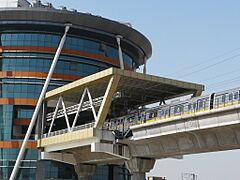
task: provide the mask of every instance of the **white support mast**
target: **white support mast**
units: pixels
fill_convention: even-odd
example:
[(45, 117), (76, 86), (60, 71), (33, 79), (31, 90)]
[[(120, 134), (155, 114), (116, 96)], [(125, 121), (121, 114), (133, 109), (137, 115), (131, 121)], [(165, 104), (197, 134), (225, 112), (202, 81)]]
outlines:
[(39, 98), (34, 112), (29, 126), (26, 134), (24, 139), (19, 153), (13, 170), (12, 172), (9, 180), (15, 180), (19, 169), (20, 164), (21, 166), (21, 161), (25, 152), (27, 143), (31, 134), (33, 128), (35, 124), (37, 117), (43, 101), (49, 84), (52, 76), (54, 72), (56, 65), (60, 55), (66, 39), (67, 34), (71, 25), (72, 24), (66, 24), (65, 29), (64, 35), (62, 37), (60, 43), (56, 52), (52, 63), (47, 77), (45, 82), (41, 93)]
[(144, 57), (144, 63), (143, 70), (143, 74), (146, 74), (147, 72), (147, 57)]
[(120, 64), (120, 68), (124, 70), (124, 66), (123, 55), (121, 45), (121, 40), (123, 37), (119, 35), (117, 35), (116, 38), (118, 46), (118, 51)]

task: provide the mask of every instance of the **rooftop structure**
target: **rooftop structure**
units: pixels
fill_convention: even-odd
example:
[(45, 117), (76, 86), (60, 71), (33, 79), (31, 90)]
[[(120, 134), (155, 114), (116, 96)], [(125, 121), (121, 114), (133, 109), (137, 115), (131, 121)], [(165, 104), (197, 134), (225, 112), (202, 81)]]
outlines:
[[(134, 60), (135, 68), (143, 64), (146, 58), (147, 59), (151, 56), (152, 52), (151, 44), (148, 39), (136, 30), (123, 23), (121, 23), (107, 19), (87, 13), (82, 13), (74, 11), (70, 11), (65, 8), (58, 9), (52, 8), (46, 8), (49, 6), (41, 5), (37, 5), (41, 1), (37, 1), (32, 5), (28, 7), (19, 5), (21, 1), (13, 1), (19, 8), (4, 8), (0, 9), (0, 16), (1, 24), (5, 24), (5, 21), (9, 21), (7, 25), (10, 26), (14, 26), (16, 29), (21, 30), (21, 23), (30, 26), (34, 24), (39, 25), (34, 27), (36, 31), (39, 30), (46, 31), (53, 30), (57, 33), (61, 33), (65, 23), (71, 22), (73, 25), (70, 31), (72, 35), (80, 36), (84, 36), (90, 39), (95, 39), (101, 42), (104, 42), (101, 47), (102, 52), (107, 56), (111, 56), (110, 54), (108, 55), (103, 51), (107, 50), (106, 44), (113, 44), (117, 47), (116, 39), (116, 35), (121, 38), (121, 45), (123, 52), (127, 52)], [(12, 2), (9, 0), (4, 0), (5, 4), (9, 4)], [(52, 29), (47, 29), (49, 25)], [(16, 7), (8, 5), (7, 7)], [(13, 21), (17, 18), (17, 22)]]
[(25, 7), (29, 7), (31, 4), (26, 0), (0, 0), (0, 8), (10, 8)]
[[(106, 90), (108, 86), (110, 79), (114, 77), (118, 77), (120, 79), (114, 84), (115, 88), (114, 93), (119, 95), (119, 98), (115, 101), (113, 106), (111, 110), (106, 109), (108, 113), (112, 113), (116, 116), (125, 109), (127, 110), (146, 105), (181, 96), (192, 94), (196, 95), (200, 95), (204, 89), (204, 85), (197, 84), (181, 81), (160, 77), (148, 75), (143, 74), (131, 71), (122, 70), (115, 68), (111, 68), (92, 75), (56, 89), (51, 91), (47, 93), (45, 98), (48, 102), (48, 106), (55, 106), (60, 96), (61, 96), (68, 105), (77, 104), (79, 100), (78, 97), (83, 93), (85, 88), (88, 87), (89, 90), (93, 99), (99, 97), (104, 96)], [(102, 122), (99, 127), (103, 125)]]

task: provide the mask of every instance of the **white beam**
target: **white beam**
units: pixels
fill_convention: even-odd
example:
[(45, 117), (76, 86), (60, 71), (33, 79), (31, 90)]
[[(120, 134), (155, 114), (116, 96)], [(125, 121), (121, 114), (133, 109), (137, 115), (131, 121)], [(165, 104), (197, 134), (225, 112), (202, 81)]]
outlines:
[(86, 93), (87, 93), (87, 88), (85, 88), (81, 97), (77, 111), (72, 125), (71, 131), (73, 131), (74, 128), (78, 119), (79, 113), (82, 107)]
[(67, 125), (68, 131), (69, 133), (71, 130), (70, 125), (67, 113), (64, 101), (63, 100), (62, 96), (60, 96), (63, 110), (64, 112), (65, 120)]
[(34, 126), (39, 112), (43, 101), (49, 84), (57, 63), (62, 50), (64, 44), (66, 39), (67, 34), (71, 25), (67, 24), (69, 25), (66, 25), (65, 30), (63, 37), (62, 37), (59, 45), (52, 63), (47, 77), (45, 82), (41, 93), (39, 98), (34, 112), (29, 126), (26, 134), (24, 139), (19, 153), (14, 167), (10, 177), (10, 180), (15, 180), (18, 172), (21, 161), (25, 152), (26, 146)]
[(58, 111), (58, 108), (60, 104), (61, 99), (60, 97), (56, 105), (56, 106), (53, 117), (52, 116), (52, 120), (49, 128), (48, 135), (49, 135), (51, 131), (54, 124), (55, 119)]
[(119, 59), (120, 63), (120, 68), (124, 70), (124, 66), (123, 55), (121, 46), (121, 42), (122, 36), (118, 35), (117, 34), (116, 38), (118, 46)]
[(115, 92), (117, 88), (120, 78), (120, 76), (119, 75), (115, 75), (113, 76), (112, 76), (107, 87), (102, 103), (98, 112), (97, 118), (96, 121), (94, 128), (102, 128), (102, 127), (104, 123), (108, 112), (111, 105), (112, 99)]

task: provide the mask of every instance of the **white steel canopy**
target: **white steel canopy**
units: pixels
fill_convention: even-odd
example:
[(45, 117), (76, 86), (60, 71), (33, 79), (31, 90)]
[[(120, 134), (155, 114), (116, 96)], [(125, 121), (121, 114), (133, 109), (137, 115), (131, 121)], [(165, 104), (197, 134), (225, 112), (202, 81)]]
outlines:
[(101, 104), (98, 110), (95, 127), (101, 127), (103, 124), (111, 106), (116, 110), (120, 110), (126, 107), (131, 109), (136, 107), (161, 101), (185, 95), (193, 94), (194, 95), (200, 95), (204, 89), (203, 85), (181, 81), (166, 78), (143, 74), (135, 72), (125, 70), (121, 70), (116, 68), (110, 68), (100, 72), (81, 79), (51, 91), (46, 94), (45, 101), (47, 101), (47, 107), (55, 107), (60, 97), (64, 99), (66, 107), (69, 107), (78, 104), (80, 100), (82, 95), (87, 88), (89, 93), (91, 94), (91, 99), (95, 99), (101, 97)]

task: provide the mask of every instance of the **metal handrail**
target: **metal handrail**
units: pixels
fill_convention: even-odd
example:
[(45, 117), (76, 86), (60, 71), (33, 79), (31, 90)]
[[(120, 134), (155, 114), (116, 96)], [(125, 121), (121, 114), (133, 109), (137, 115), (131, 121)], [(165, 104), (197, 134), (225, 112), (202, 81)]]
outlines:
[[(69, 115), (76, 113), (79, 106), (79, 104), (77, 104), (66, 108), (66, 113)], [(93, 99), (93, 106), (97, 107), (100, 106), (103, 99), (103, 96)], [(87, 110), (91, 108), (91, 105), (89, 101), (85, 101), (87, 102), (84, 102), (82, 106), (81, 111), (83, 111)], [(63, 109), (59, 109), (57, 113), (56, 118), (59, 118), (64, 116), (64, 111)], [(47, 121), (51, 121), (54, 115), (54, 112), (50, 112), (52, 113), (48, 113), (46, 117)]]
[(94, 127), (95, 122), (91, 122), (93, 123), (89, 123), (81, 125), (74, 127), (75, 128), (71, 131), (70, 132), (67, 128), (65, 129), (60, 130), (48, 133), (42, 135), (42, 138), (46, 138), (55, 136), (64, 134), (72, 132), (81, 130), (90, 128)]

